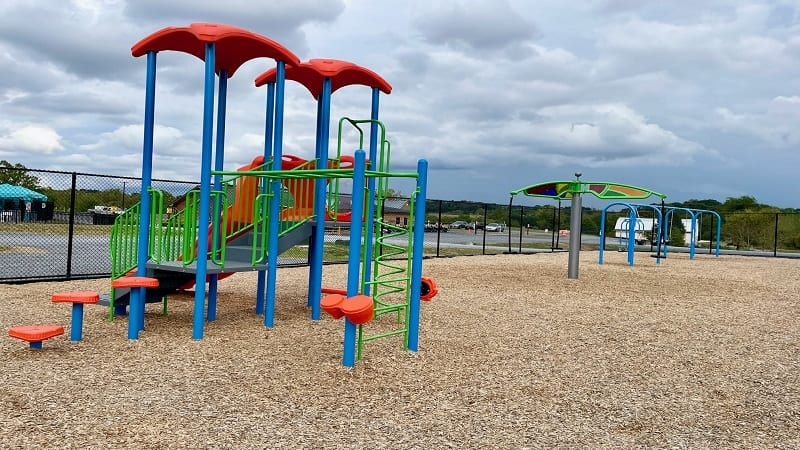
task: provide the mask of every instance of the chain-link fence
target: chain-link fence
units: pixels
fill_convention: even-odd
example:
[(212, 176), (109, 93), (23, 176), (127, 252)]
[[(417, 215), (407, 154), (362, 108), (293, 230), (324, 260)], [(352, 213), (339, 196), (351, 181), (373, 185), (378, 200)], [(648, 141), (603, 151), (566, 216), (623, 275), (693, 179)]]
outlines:
[[(6, 198), (0, 198), (0, 282), (56, 280), (109, 276), (110, 270), (109, 238), (114, 218), (128, 207), (139, 202), (142, 180), (138, 178), (67, 172), (26, 169), (23, 173), (36, 185), (29, 188), (33, 193), (23, 197), (24, 192), (11, 191)], [(194, 187), (197, 183), (165, 180), (152, 180), (152, 186), (165, 192), (167, 206)], [(16, 170), (4, 167), (3, 171), (10, 172)]]
[[(141, 183), (139, 178), (55, 171), (2, 168), (3, 179), (23, 180), (34, 194), (0, 197), (0, 282), (17, 282), (102, 277), (110, 275), (109, 237), (114, 218), (127, 208), (139, 202)], [(426, 257), (565, 251), (569, 240), (570, 208), (559, 203), (536, 206), (506, 205), (465, 201), (428, 200), (426, 204), (424, 251)], [(722, 213), (720, 247), (723, 252), (768, 256), (800, 256), (800, 213), (782, 212)], [(347, 222), (326, 222), (324, 256), (325, 263), (340, 263), (348, 260), (350, 230)], [(185, 194), (197, 186), (197, 182), (161, 180), (155, 179), (151, 186), (164, 192), (164, 204), (167, 217), (181, 209)], [(390, 198), (382, 206), (384, 223), (407, 228), (410, 224), (410, 203), (408, 198)], [(582, 248), (590, 250), (600, 247), (600, 211), (583, 208), (582, 217)], [(695, 248), (712, 250), (716, 243), (716, 218), (704, 214), (696, 221)], [(684, 213), (678, 212), (671, 216), (669, 245), (687, 247), (690, 234)], [(279, 265), (308, 265), (308, 245), (296, 245), (279, 256)], [(619, 218), (627, 217), (627, 211), (609, 211), (606, 217), (605, 232), (607, 249), (620, 244), (615, 227)], [(349, 200), (346, 196), (338, 202), (343, 211), (349, 210)], [(403, 237), (389, 237), (395, 245), (403, 245)], [(643, 251), (654, 250), (653, 245), (644, 245), (636, 248)], [(656, 244), (650, 234), (647, 244)]]
[[(565, 250), (568, 245), (571, 208), (555, 202), (551, 205), (528, 206), (495, 204), (461, 201), (429, 200), (426, 206), (426, 256), (441, 256), (508, 253), (524, 253)], [(800, 212), (744, 212), (720, 213), (721, 225), (715, 215), (707, 212), (695, 214), (695, 232), (691, 233), (691, 216), (687, 211), (676, 210), (667, 216), (669, 221), (664, 242), (675, 248), (688, 247), (693, 236), (696, 251), (715, 252), (718, 239), (721, 253), (782, 257), (800, 257)], [(600, 248), (601, 211), (583, 208), (581, 246), (585, 250), (596, 250)], [(620, 219), (628, 221), (629, 211), (625, 210), (607, 211), (604, 230), (606, 250), (627, 244), (620, 236), (625, 236), (626, 228), (619, 228)], [(643, 230), (643, 245), (637, 246), (638, 251), (657, 251), (657, 212), (643, 208), (639, 212), (643, 218), (649, 219), (653, 229)]]

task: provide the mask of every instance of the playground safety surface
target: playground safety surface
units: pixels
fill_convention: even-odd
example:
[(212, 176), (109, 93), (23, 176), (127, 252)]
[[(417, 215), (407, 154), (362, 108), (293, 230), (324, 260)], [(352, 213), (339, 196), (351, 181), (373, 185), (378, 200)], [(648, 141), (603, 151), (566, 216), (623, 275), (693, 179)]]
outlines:
[[(275, 328), (268, 330), (253, 312), (256, 274), (243, 272), (221, 281), (217, 321), (207, 324), (203, 341), (191, 340), (193, 296), (170, 298), (169, 315), (162, 317), (160, 305), (148, 305), (145, 330), (138, 341), (126, 340), (127, 318), (108, 321), (105, 307), (86, 306), (82, 342), (71, 342), (64, 336), (49, 339), (40, 351), (6, 335), (12, 325), (69, 324), (69, 309), (49, 301), (52, 293), (71, 290), (109, 292), (109, 279), (0, 286), (0, 448), (90, 448), (554, 448), (800, 448), (800, 260), (773, 258), (672, 254), (659, 265), (643, 253), (628, 267), (625, 253), (606, 252), (601, 266), (596, 252), (583, 251), (578, 280), (567, 279), (567, 253), (462, 257), (424, 260), (424, 275), (435, 279), (440, 293), (422, 306), (419, 353), (404, 352), (399, 337), (365, 343), (364, 357), (353, 370), (341, 366), (343, 323), (327, 317), (311, 322), (306, 305), (307, 268), (279, 268)], [(343, 287), (346, 265), (325, 266), (324, 286)], [(366, 326), (380, 327), (384, 316)]]

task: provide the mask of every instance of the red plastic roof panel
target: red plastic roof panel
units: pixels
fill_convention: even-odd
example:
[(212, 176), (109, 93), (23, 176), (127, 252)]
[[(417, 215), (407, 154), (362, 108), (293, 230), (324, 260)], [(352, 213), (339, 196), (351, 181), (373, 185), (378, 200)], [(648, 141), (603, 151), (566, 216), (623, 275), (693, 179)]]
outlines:
[[(328, 76), (332, 81), (332, 93), (340, 88), (350, 85), (362, 85), (378, 89), (387, 94), (391, 94), (392, 86), (376, 73), (370, 70), (350, 62), (332, 59), (312, 59), (297, 65), (286, 66), (286, 78), (301, 84), (316, 98), (321, 94), (323, 79)], [(270, 69), (255, 79), (256, 87), (275, 81), (276, 69)]]
[(133, 57), (139, 57), (151, 51), (159, 52), (167, 50), (178, 51), (194, 55), (201, 60), (205, 60), (205, 44), (212, 42), (216, 44), (215, 65), (215, 71), (219, 74), (224, 68), (228, 73), (228, 77), (232, 77), (236, 70), (244, 63), (254, 58), (265, 57), (295, 65), (300, 63), (299, 58), (280, 44), (268, 38), (241, 28), (221, 24), (199, 23), (194, 23), (186, 27), (168, 27), (160, 30), (146, 37), (135, 44), (131, 50)]

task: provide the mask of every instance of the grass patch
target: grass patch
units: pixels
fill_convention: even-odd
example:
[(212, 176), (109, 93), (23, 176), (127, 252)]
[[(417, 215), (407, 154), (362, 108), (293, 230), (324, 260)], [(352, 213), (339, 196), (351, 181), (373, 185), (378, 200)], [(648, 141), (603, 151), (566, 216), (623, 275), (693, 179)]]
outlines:
[[(0, 232), (15, 233), (31, 233), (49, 235), (69, 235), (69, 224), (65, 223), (0, 223)], [(73, 231), (73, 235), (102, 236), (109, 236), (111, 233), (111, 225), (74, 224)]]

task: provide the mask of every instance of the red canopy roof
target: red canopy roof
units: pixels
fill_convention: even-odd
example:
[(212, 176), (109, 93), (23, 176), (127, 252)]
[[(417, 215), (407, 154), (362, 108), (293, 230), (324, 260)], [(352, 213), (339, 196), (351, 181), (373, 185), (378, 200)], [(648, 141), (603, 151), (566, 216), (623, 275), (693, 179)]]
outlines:
[[(286, 79), (295, 81), (303, 85), (317, 99), (321, 93), (324, 78), (329, 77), (332, 81), (331, 92), (335, 92), (339, 88), (350, 85), (363, 85), (379, 89), (387, 94), (391, 93), (392, 86), (376, 73), (370, 70), (350, 62), (332, 59), (313, 59), (296, 65), (289, 65), (286, 69)], [(255, 85), (260, 86), (275, 81), (276, 69), (272, 68), (256, 78)]]
[(300, 63), (299, 58), (280, 44), (268, 38), (241, 28), (221, 24), (199, 23), (194, 23), (187, 27), (166, 27), (144, 38), (134, 45), (131, 50), (134, 57), (139, 57), (151, 51), (157, 52), (167, 50), (179, 51), (191, 54), (205, 61), (205, 43), (214, 42), (216, 47), (215, 60), (215, 71), (219, 74), (224, 68), (228, 73), (228, 77), (232, 77), (236, 70), (244, 63), (254, 58), (265, 57), (295, 65)]

